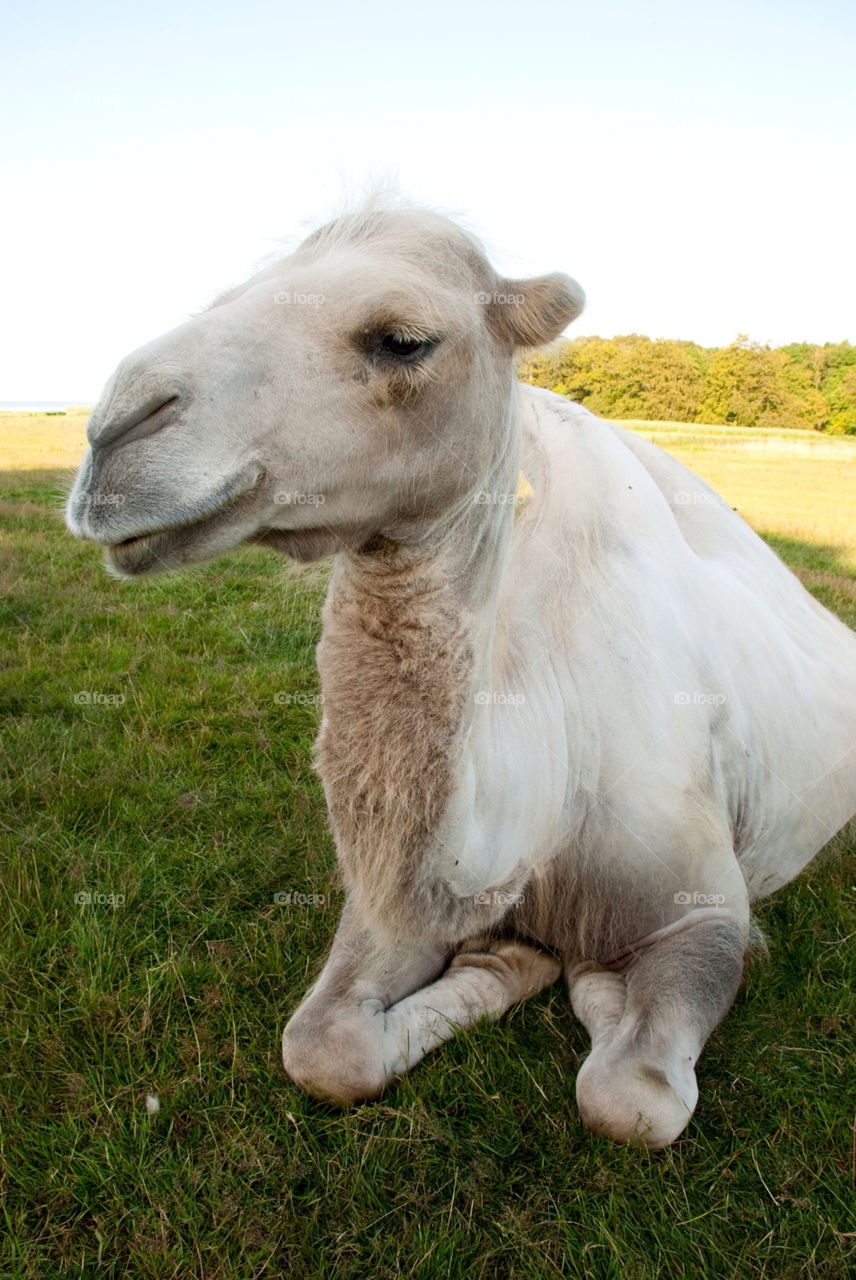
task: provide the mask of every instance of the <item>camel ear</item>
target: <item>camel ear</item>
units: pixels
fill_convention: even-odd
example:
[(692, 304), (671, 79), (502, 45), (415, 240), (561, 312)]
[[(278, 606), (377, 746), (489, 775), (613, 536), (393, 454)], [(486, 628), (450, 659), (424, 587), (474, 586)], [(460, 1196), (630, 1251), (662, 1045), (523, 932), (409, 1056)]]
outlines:
[(478, 295), (488, 303), (488, 318), (491, 329), (513, 348), (539, 346), (556, 338), (570, 322), (582, 312), (585, 300), (584, 291), (576, 281), (563, 273), (552, 273), (547, 275), (525, 279), (499, 279), (494, 294)]

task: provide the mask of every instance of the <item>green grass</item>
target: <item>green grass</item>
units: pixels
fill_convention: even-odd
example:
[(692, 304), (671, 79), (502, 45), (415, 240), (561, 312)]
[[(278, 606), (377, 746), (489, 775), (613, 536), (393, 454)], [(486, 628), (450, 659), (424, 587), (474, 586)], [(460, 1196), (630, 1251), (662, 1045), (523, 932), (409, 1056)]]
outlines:
[[(574, 1104), (574, 1076), (588, 1045), (559, 986), (431, 1055), (379, 1102), (341, 1113), (303, 1096), (285, 1077), (279, 1060), (279, 1031), (323, 959), (343, 899), (310, 750), (319, 714), (313, 653), (328, 566), (298, 572), (272, 554), (246, 551), (178, 576), (121, 584), (104, 575), (98, 552), (64, 534), (56, 514), (62, 476), (37, 467), (0, 474), (4, 658), (0, 686), (5, 726), (0, 750), (3, 1016), (0, 1114), (1, 1275), (12, 1277), (294, 1277), (541, 1278), (750, 1277), (839, 1280), (856, 1268), (853, 1130), (856, 990), (856, 836), (842, 833), (801, 878), (760, 909), (771, 958), (752, 962), (736, 1005), (700, 1059), (700, 1105), (682, 1141), (659, 1155), (616, 1147), (583, 1131)], [(829, 475), (807, 531), (794, 527), (790, 499), (774, 502), (777, 473), (786, 494), (796, 482), (789, 465), (759, 479), (724, 435), (703, 448), (767, 502), (769, 538), (809, 584), (854, 622), (853, 516)], [(310, 903), (276, 901), (282, 893), (315, 896)], [(823, 464), (831, 473), (851, 465), (838, 457)], [(159, 1098), (159, 1113), (146, 1112), (148, 1093)]]

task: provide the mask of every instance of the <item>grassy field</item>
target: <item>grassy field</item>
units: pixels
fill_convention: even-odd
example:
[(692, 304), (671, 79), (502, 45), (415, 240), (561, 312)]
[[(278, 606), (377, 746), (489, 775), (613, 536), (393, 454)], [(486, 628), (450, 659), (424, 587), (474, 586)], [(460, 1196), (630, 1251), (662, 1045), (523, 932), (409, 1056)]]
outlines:
[[(837, 1279), (856, 1274), (856, 1036), (856, 835), (842, 833), (803, 876), (759, 910), (771, 957), (751, 961), (738, 1001), (699, 1062), (700, 1105), (683, 1139), (660, 1155), (616, 1147), (581, 1129), (572, 1084), (588, 1043), (559, 986), (433, 1054), (380, 1101), (343, 1113), (311, 1101), (290, 1084), (279, 1065), (279, 1031), (321, 962), (343, 900), (311, 750), (319, 713), (313, 653), (328, 566), (298, 571), (271, 553), (250, 550), (169, 578), (116, 583), (102, 571), (98, 550), (73, 541), (60, 526), (59, 502), (82, 446), (85, 415), (19, 420), (0, 414), (3, 632), (0, 854), (3, 861), (0, 961), (5, 999), (0, 1096), (0, 1276), (19, 1277), (382, 1278), (535, 1280), (540, 1277)], [(856, 441), (643, 423), (635, 426), (708, 478), (771, 542), (816, 594), (856, 627)]]

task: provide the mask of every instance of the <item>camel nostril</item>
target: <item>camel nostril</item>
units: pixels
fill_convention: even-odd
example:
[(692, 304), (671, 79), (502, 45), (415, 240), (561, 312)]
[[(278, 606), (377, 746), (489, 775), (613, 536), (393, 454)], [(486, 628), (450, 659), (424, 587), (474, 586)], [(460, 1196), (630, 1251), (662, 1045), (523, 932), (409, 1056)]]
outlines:
[(171, 388), (152, 392), (139, 398), (124, 396), (107, 405), (106, 411), (100, 412), (96, 409), (91, 416), (87, 431), (91, 446), (103, 447), (120, 440), (124, 444), (155, 433), (174, 420), (187, 398), (181, 391)]

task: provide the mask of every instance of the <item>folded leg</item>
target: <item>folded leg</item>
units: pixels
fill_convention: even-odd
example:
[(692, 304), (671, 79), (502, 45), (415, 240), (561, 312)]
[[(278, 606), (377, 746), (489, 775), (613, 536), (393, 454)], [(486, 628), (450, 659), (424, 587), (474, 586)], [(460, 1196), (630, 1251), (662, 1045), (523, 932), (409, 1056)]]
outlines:
[(577, 1076), (576, 1099), (585, 1126), (621, 1142), (640, 1142), (655, 1150), (674, 1142), (687, 1124), (699, 1097), (694, 1066), (709, 1035), (733, 1003), (741, 978), (749, 923), (724, 910), (719, 917), (705, 911), (704, 918), (668, 933), (636, 956), (624, 972), (611, 971), (588, 964), (578, 965), (567, 974), (574, 1010), (592, 1036), (592, 1048)]
[(283, 1062), (291, 1078), (315, 1097), (346, 1104), (377, 1097), (393, 1078), (404, 1073), (431, 1050), (482, 1017), (499, 1018), (512, 1004), (554, 982), (561, 972), (560, 962), (546, 952), (514, 942), (480, 939), (468, 941), (450, 958), (449, 951), (430, 943), (385, 943), (360, 926), (347, 906), (326, 964), (318, 980), (290, 1019), (283, 1035)]

